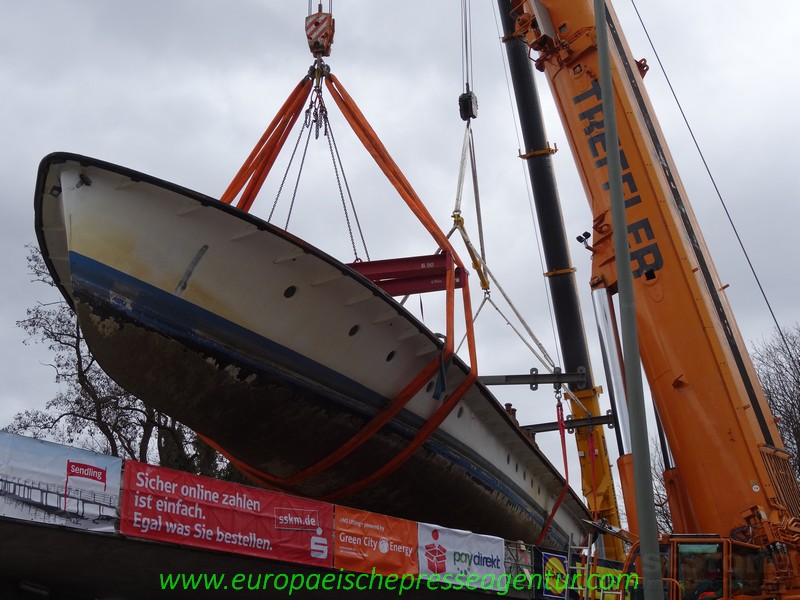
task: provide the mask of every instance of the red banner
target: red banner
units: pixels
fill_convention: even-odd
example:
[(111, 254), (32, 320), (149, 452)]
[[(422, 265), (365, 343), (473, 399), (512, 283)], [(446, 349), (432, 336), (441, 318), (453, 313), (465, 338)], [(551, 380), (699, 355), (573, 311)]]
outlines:
[(127, 535), (291, 562), (330, 567), (333, 563), (332, 541), (333, 505), (216, 480), (132, 461), (125, 461), (121, 511), (120, 532)]

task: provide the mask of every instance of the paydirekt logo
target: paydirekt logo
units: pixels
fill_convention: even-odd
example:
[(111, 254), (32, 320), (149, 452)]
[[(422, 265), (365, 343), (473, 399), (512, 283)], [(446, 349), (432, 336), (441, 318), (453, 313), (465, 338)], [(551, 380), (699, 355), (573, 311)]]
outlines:
[(425, 555), (428, 565), (428, 570), (435, 574), (440, 574), (446, 572), (446, 557), (447, 551), (445, 547), (437, 543), (436, 543), (439, 537), (439, 531), (435, 529), (432, 532), (431, 536), (434, 542), (430, 544), (425, 545)]
[(501, 557), (498, 555), (485, 555), (480, 552), (473, 554), (462, 552), (453, 552), (453, 560), (455, 565), (461, 564), (465, 564), (469, 567), (484, 567), (496, 570), (501, 569)]

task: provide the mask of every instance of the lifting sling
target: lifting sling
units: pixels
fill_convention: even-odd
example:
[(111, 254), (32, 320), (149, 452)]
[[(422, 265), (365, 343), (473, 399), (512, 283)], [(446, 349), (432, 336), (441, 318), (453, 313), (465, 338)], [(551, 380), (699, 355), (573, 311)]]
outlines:
[(331, 453), (288, 477), (277, 477), (264, 472), (232, 455), (213, 440), (203, 436), (207, 443), (226, 457), (247, 476), (267, 487), (285, 488), (302, 482), (325, 471), (352, 453), (373, 436), (404, 408), (407, 404), (453, 357), (455, 288), (461, 288), (470, 370), (459, 386), (443, 401), (402, 450), (375, 472), (340, 489), (329, 492), (323, 499), (330, 500), (354, 494), (397, 469), (429, 438), (455, 407), (477, 378), (477, 360), (471, 316), (472, 311), (466, 270), (447, 237), (438, 226), (352, 99), (335, 76), (318, 60), (308, 76), (297, 85), (266, 130), (222, 196), (221, 201), (231, 204), (238, 197), (237, 208), (248, 212), (312, 91), (321, 91), (319, 80), (324, 79), (326, 87), (352, 129), (387, 178), (438, 245), (439, 252), (431, 256), (356, 263), (350, 266), (394, 295), (437, 290), (446, 291), (446, 331), (444, 345), (440, 353), (427, 363), (403, 389), (357, 433)]

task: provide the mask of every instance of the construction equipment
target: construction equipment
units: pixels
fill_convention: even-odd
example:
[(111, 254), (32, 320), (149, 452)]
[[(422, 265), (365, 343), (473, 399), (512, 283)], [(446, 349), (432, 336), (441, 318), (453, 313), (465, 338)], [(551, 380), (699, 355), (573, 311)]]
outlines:
[[(675, 533), (660, 540), (665, 589), (670, 598), (706, 598), (743, 596), (786, 599), (800, 593), (800, 490), (776, 426), (692, 210), (643, 85), (647, 62), (634, 60), (611, 6), (606, 3), (629, 247), (642, 363), (674, 463), (667, 463), (665, 478)], [(594, 298), (606, 308), (617, 287), (617, 262), (613, 246), (606, 149), (595, 20), (592, 0), (515, 0), (510, 4), (515, 23), (514, 36), (523, 39), (531, 50), (536, 68), (546, 74), (593, 213), (591, 240), (584, 239), (592, 254), (592, 286)], [(626, 480), (628, 457), (623, 456), (620, 469), (629, 523), (635, 528), (635, 508)]]

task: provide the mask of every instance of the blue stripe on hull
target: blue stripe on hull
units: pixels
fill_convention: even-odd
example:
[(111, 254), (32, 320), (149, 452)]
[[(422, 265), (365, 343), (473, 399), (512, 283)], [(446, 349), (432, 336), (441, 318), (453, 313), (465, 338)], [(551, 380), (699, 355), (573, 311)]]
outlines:
[[(346, 410), (368, 418), (387, 404), (388, 399), (353, 380), (288, 348), (179, 297), (71, 250), (70, 257), (73, 293), (76, 299), (118, 315), (123, 319), (144, 326), (207, 354), (227, 357), (231, 362), (292, 386), (304, 386)], [(448, 461), (457, 465), (472, 477), (506, 497), (509, 503), (516, 506), (541, 528), (544, 522), (544, 510), (514, 482), (496, 470), (471, 448), (439, 429), (426, 443), (425, 447)], [(424, 419), (408, 410), (403, 410), (387, 425), (409, 440), (424, 423)], [(558, 545), (565, 547), (569, 540), (561, 528), (553, 523), (549, 534)]]

